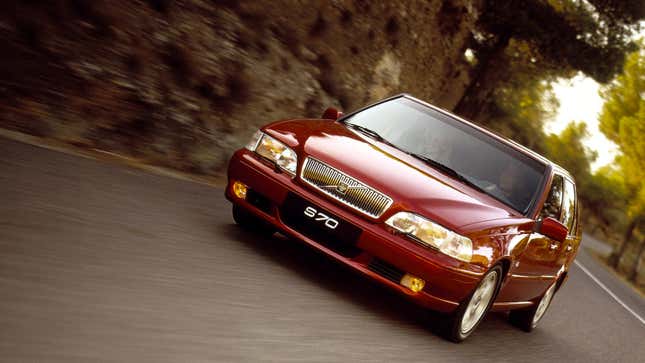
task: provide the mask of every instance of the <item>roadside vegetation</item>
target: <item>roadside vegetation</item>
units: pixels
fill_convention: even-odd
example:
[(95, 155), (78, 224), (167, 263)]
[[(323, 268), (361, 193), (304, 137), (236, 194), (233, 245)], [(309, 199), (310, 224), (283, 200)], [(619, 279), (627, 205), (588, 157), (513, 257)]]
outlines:
[(641, 42), (639, 49), (628, 56), (623, 71), (604, 91), (603, 95), (606, 100), (600, 119), (600, 128), (605, 135), (619, 146), (621, 153), (614, 164), (601, 170), (598, 176), (615, 194), (612, 202), (616, 204), (613, 209), (614, 218), (606, 218), (611, 221), (621, 221), (612, 226), (617, 233), (622, 231), (623, 235), (619, 242), (619, 246), (609, 258), (609, 264), (620, 271), (624, 272), (631, 281), (639, 281), (639, 273), (645, 270), (643, 260), (645, 256), (645, 77), (645, 48)]

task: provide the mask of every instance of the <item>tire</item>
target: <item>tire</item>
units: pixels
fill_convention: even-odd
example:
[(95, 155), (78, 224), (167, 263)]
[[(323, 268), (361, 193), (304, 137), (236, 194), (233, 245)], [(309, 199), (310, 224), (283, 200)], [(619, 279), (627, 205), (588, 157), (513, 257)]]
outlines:
[[(494, 302), (501, 284), (503, 271), (501, 265), (495, 265), (483, 276), (481, 281), (473, 291), (446, 320), (443, 333), (448, 340), (458, 343), (464, 340), (473, 333), (486, 315)], [(480, 305), (483, 301), (485, 305)]]
[(270, 224), (254, 215), (238, 205), (234, 204), (232, 210), (233, 219), (238, 225), (244, 229), (252, 232), (258, 234), (265, 236), (270, 236), (276, 232), (275, 228)]
[(535, 304), (528, 309), (512, 310), (509, 315), (509, 321), (515, 326), (526, 332), (531, 332), (537, 325), (544, 316), (554, 297), (557, 287), (557, 282), (554, 282), (545, 292)]

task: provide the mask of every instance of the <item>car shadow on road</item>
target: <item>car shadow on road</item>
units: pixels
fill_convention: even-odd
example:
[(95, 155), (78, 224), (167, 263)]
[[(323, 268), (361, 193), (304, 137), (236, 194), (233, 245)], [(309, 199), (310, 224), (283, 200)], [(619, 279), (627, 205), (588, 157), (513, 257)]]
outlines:
[[(305, 244), (277, 233), (270, 237), (262, 236), (245, 230), (234, 224), (218, 225), (218, 232), (242, 243), (273, 263), (279, 264), (288, 268), (296, 274), (334, 293), (339, 299), (343, 299), (372, 312), (376, 316), (397, 325), (404, 325), (410, 328), (423, 330), (440, 340), (440, 327), (445, 316), (441, 314), (426, 310), (407, 300), (399, 294), (356, 272)], [(492, 325), (498, 329), (502, 326), (508, 326), (505, 313), (494, 313), (489, 315), (479, 328), (483, 330)]]

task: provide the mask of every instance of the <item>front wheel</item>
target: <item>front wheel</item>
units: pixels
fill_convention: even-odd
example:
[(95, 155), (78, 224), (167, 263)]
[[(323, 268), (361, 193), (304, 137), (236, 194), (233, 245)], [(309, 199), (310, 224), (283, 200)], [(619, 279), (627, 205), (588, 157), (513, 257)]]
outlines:
[(483, 319), (483, 318), (490, 309), (498, 293), (502, 276), (502, 266), (496, 265), (487, 272), (473, 292), (460, 305), (447, 321), (444, 332), (445, 337), (454, 342), (460, 342), (466, 339), (475, 329)]
[(527, 332), (532, 331), (543, 317), (551, 302), (555, 293), (557, 283), (553, 283), (541, 297), (538, 303), (527, 309), (517, 310), (511, 311), (509, 315), (509, 321), (514, 325)]

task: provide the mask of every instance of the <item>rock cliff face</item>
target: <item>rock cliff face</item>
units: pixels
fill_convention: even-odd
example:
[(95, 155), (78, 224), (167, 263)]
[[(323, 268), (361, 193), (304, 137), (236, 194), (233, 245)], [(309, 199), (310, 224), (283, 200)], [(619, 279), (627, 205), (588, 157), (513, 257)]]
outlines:
[(258, 125), (277, 119), (297, 117), (318, 117), (328, 105), (350, 110), (389, 95), (407, 92), (449, 109), (459, 100), (468, 80), (463, 54), (480, 7), (479, 1), (308, 1), (284, 0), (262, 1), (153, 0), (143, 1), (121, 0), (3, 1), (0, 7), (0, 46), (4, 50), (0, 60), (0, 126), (81, 146), (102, 149), (185, 171), (212, 174), (221, 172), (231, 152), (242, 145)]

